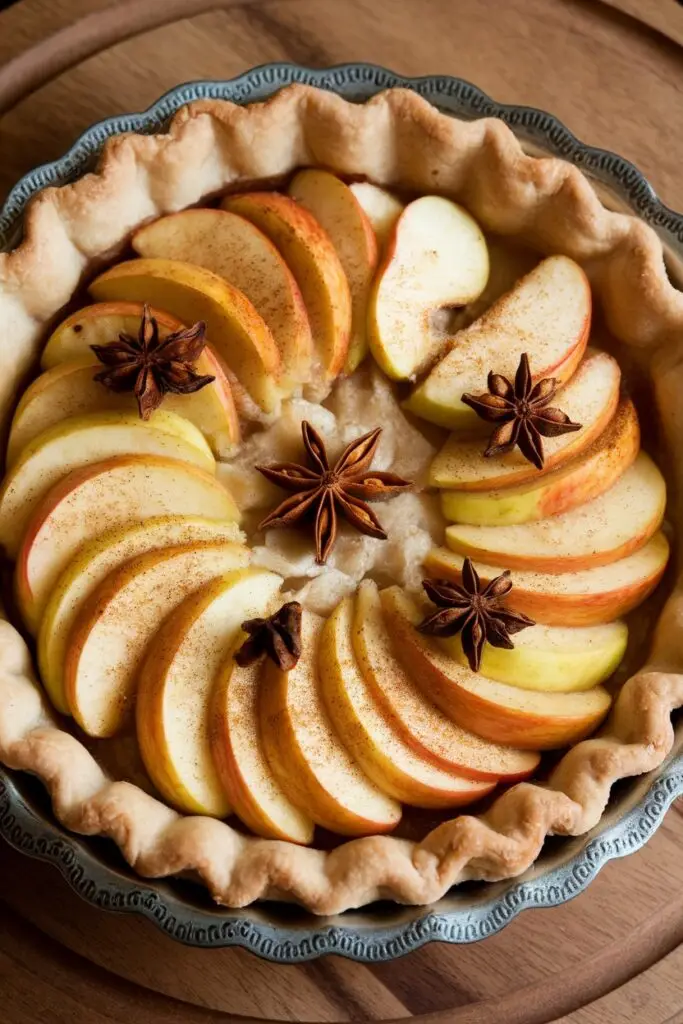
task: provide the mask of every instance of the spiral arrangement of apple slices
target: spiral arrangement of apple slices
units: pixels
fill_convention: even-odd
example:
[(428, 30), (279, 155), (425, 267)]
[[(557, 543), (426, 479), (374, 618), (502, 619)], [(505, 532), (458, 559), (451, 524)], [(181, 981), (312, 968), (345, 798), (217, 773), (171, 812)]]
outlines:
[[(110, 267), (89, 285), (94, 302), (58, 324), (43, 350), (42, 371), (17, 405), (8, 441), (6, 474), (0, 494), (0, 543), (15, 562), (15, 598), (25, 627), (36, 639), (40, 676), (53, 705), (93, 737), (113, 737), (134, 719), (142, 758), (157, 790), (179, 810), (223, 818), (234, 812), (255, 834), (307, 844), (316, 824), (343, 835), (377, 834), (395, 829), (405, 805), (441, 809), (462, 806), (536, 770), (542, 750), (573, 744), (598, 726), (611, 706), (603, 685), (623, 656), (628, 630), (619, 617), (643, 601), (664, 572), (669, 548), (660, 528), (666, 496), (663, 478), (641, 447), (637, 413), (621, 389), (621, 372), (613, 356), (589, 348), (591, 292), (581, 268), (562, 256), (544, 260), (468, 328), (449, 339), (431, 314), (477, 300), (487, 283), (490, 257), (482, 230), (463, 209), (445, 199), (429, 195), (406, 204), (369, 183), (347, 185), (327, 171), (305, 170), (294, 176), (287, 195), (271, 191), (228, 196), (218, 208), (185, 210), (141, 227), (131, 240), (137, 257)], [(271, 422), (290, 394), (326, 395), (340, 373), (352, 373), (370, 353), (390, 379), (413, 382), (406, 410), (453, 432), (431, 467), (431, 485), (440, 491), (448, 544), (429, 553), (424, 574), (457, 581), (468, 555), (484, 581), (514, 569), (510, 606), (538, 623), (515, 637), (514, 651), (485, 646), (479, 674), (470, 669), (459, 639), (435, 640), (416, 630), (425, 610), (420, 596), (366, 580), (325, 619), (304, 610), (301, 657), (288, 671), (266, 657), (245, 667), (235, 660), (246, 620), (273, 614), (284, 601), (282, 577), (251, 564), (236, 502), (216, 477), (216, 460), (230, 459), (240, 445), (240, 415)], [(482, 390), (489, 368), (511, 377), (522, 352), (528, 352), (536, 378), (552, 376), (562, 382), (561, 406), (583, 429), (548, 440), (542, 472), (515, 452), (485, 460), (473, 413), (461, 400), (464, 392)], [(202, 319), (209, 339), (194, 368), (214, 380), (195, 394), (169, 395), (147, 421), (137, 415), (134, 396), (106, 389), (92, 378), (98, 365), (92, 348), (138, 332), (146, 303), (163, 339)]]

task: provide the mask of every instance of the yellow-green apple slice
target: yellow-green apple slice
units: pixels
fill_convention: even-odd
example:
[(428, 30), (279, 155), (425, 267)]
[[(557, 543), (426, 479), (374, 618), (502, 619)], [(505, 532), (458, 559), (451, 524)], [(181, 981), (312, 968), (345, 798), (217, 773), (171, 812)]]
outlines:
[(640, 441), (640, 433), (637, 413), (630, 399), (624, 398), (611, 422), (606, 429), (583, 453), (553, 472), (521, 485), (489, 491), (469, 491), (445, 490), (441, 492), (442, 513), (448, 520), (469, 525), (494, 527), (527, 523), (566, 512), (608, 491), (638, 456)]
[(350, 342), (345, 367), (346, 373), (352, 373), (366, 356), (368, 349), (366, 334), (367, 308), (370, 289), (378, 260), (377, 240), (371, 223), (353, 192), (341, 179), (327, 171), (319, 169), (305, 169), (295, 175), (288, 188), (289, 195), (311, 213), (328, 235), (339, 257), (350, 288), (352, 311)]
[(475, 413), (461, 401), (464, 393), (478, 394), (485, 391), (488, 371), (493, 371), (513, 380), (522, 354), (528, 353), (534, 381), (552, 376), (564, 382), (572, 376), (584, 351), (590, 332), (592, 305), (591, 291), (587, 277), (579, 265), (566, 256), (553, 256), (544, 260), (502, 297), (480, 318), (454, 337), (451, 350), (416, 388), (406, 403), (406, 408), (427, 420), (452, 429), (469, 429), (480, 423)]
[(223, 208), (249, 220), (268, 236), (283, 256), (299, 285), (307, 310), (314, 341), (314, 358), (325, 381), (330, 382), (343, 370), (347, 357), (351, 326), (351, 296), (348, 282), (339, 258), (329, 237), (312, 215), (287, 196), (272, 192), (257, 192), (227, 197), (222, 204)]
[[(538, 623), (559, 626), (585, 626), (606, 623), (626, 614), (642, 603), (658, 584), (665, 570), (670, 552), (669, 544), (663, 532), (657, 532), (647, 544), (627, 557), (607, 565), (571, 572), (549, 574), (522, 570), (515, 570), (513, 588), (506, 600), (510, 607), (531, 617)], [(429, 576), (460, 582), (464, 556), (441, 547), (431, 549), (425, 560), (424, 569)], [(474, 566), (482, 581), (489, 582), (504, 571), (503, 567), (476, 562)]]
[(275, 342), (264, 320), (244, 294), (219, 276), (194, 264), (166, 259), (136, 259), (117, 264), (95, 279), (88, 288), (92, 296), (99, 301), (131, 300), (145, 301), (168, 310), (186, 323), (206, 322), (209, 342), (259, 407), (268, 414), (278, 409), (280, 394), (278, 381), (281, 371), (281, 359)]
[(264, 664), (264, 674), (260, 695), (260, 716), (262, 740), (267, 758), (280, 786), (294, 804), (308, 814), (317, 824), (342, 835), (363, 835), (391, 831), (401, 819), (401, 806), (384, 793), (368, 778), (348, 751), (335, 731), (322, 699), (319, 682), (317, 649), (322, 621), (311, 613), (304, 611), (302, 622), (302, 654), (296, 666), (289, 671), (282, 671), (268, 659)]
[(394, 798), (410, 805), (429, 808), (440, 808), (462, 806), (487, 794), (495, 787), (495, 781), (475, 781), (436, 765), (418, 752), (405, 740), (387, 716), (361, 671), (353, 650), (352, 637), (354, 608), (352, 598), (346, 598), (334, 611), (323, 627), (318, 653), (318, 664), (323, 696), (330, 718), (350, 753), (379, 788)]
[(393, 379), (410, 380), (427, 368), (441, 353), (447, 340), (445, 334), (434, 324), (434, 314), (447, 307), (460, 306), (475, 300), (487, 284), (489, 272), (489, 258), (485, 238), (478, 225), (464, 209), (447, 199), (436, 196), (424, 196), (408, 204), (398, 218), (376, 277), (368, 308), (368, 333), (371, 352), (385, 373)]
[(541, 520), (512, 526), (476, 526), (454, 524), (446, 528), (446, 543), (453, 550), (477, 560), (503, 565), (510, 569), (525, 569), (551, 573), (560, 573), (608, 564), (623, 558), (644, 545), (661, 526), (666, 502), (666, 486), (663, 476), (649, 456), (641, 452), (635, 461), (608, 491), (589, 502), (567, 512)]
[[(120, 333), (137, 337), (144, 309), (143, 302), (116, 301), (97, 303), (81, 308), (59, 323), (48, 340), (41, 356), (41, 369), (48, 370), (60, 363), (92, 355), (91, 345), (105, 345), (117, 340)], [(184, 323), (163, 310), (151, 306), (150, 311), (157, 322), (161, 339), (186, 327)]]
[[(628, 629), (625, 623), (617, 620), (606, 624), (578, 627), (554, 626), (536, 624), (514, 635), (514, 649), (510, 650), (493, 647), (485, 642), (482, 654), (480, 672), (482, 676), (525, 689), (549, 692), (573, 692), (590, 689), (608, 679), (619, 665), (625, 653), (628, 637)], [(437, 643), (452, 657), (463, 665), (469, 664), (459, 636), (447, 639), (438, 639)]]
[(295, 278), (280, 253), (267, 236), (248, 220), (224, 210), (197, 208), (178, 212), (156, 220), (138, 230), (132, 238), (133, 247), (143, 258), (163, 258), (182, 261), (200, 266), (222, 277), (246, 295), (267, 325), (280, 352), (283, 378), (291, 382), (291, 386), (307, 380), (310, 373), (312, 338), (305, 305)]
[[(155, 549), (211, 540), (240, 541), (241, 535), (236, 523), (229, 521), (233, 511), (215, 483), (179, 469), (173, 462), (152, 463), (135, 456), (135, 464), (108, 466), (95, 476), (80, 481), (57, 506), (41, 539), (42, 564), (51, 567), (50, 577), (56, 579), (40, 622), (37, 647), (40, 676), (54, 706), (64, 714), (70, 714), (63, 683), (63, 668), (69, 635), (84, 602), (109, 573), (130, 559)], [(108, 499), (117, 503), (110, 520), (103, 513), (108, 506), (90, 503), (95, 494), (101, 495), (108, 484), (112, 489)], [(189, 513), (144, 517), (161, 507), (177, 507), (195, 511)], [(127, 525), (106, 529), (114, 522), (131, 517)], [(55, 544), (50, 546), (49, 537), (55, 538)], [(30, 558), (23, 567), (32, 567)], [(78, 508), (81, 515), (80, 520), (75, 519)], [(113, 489), (121, 485), (121, 492)]]
[[(7, 465), (11, 467), (23, 450), (36, 436), (64, 419), (99, 411), (121, 411), (135, 413), (138, 405), (133, 394), (114, 392), (93, 379), (95, 374), (103, 368), (91, 355), (58, 364), (39, 376), (24, 393), (13, 417), (7, 449)], [(185, 395), (165, 394), (162, 409), (182, 416), (195, 425), (203, 434), (217, 457), (226, 458), (234, 454), (240, 435), (239, 423), (229, 382), (220, 363), (209, 349), (205, 349), (195, 364), (197, 373), (213, 375), (216, 379), (198, 392)]]
[(492, 680), (474, 672), (451, 657), (434, 641), (418, 632), (417, 626), (423, 617), (419, 608), (399, 587), (391, 587), (381, 593), (382, 607), (402, 662), (428, 697), (437, 703), (444, 712), (462, 725), (495, 742), (514, 744), (521, 748), (546, 750), (572, 744), (590, 734), (605, 718), (611, 703), (610, 694), (602, 687), (597, 686), (585, 691), (568, 693), (527, 690)]
[(364, 211), (370, 222), (375, 233), (380, 249), (384, 249), (389, 241), (394, 227), (405, 205), (393, 194), (369, 182), (356, 182), (349, 186), (356, 199)]
[(63, 420), (36, 437), (26, 448), (5, 478), (0, 495), (0, 541), (9, 557), (15, 558), (28, 522), (45, 493), (64, 476), (74, 470), (120, 454), (146, 454), (163, 456), (193, 465), (210, 472), (215, 472), (215, 460), (203, 436), (192, 423), (175, 414), (158, 410), (145, 422), (135, 413), (113, 412), (93, 413)]
[(310, 817), (291, 802), (278, 783), (268, 763), (263, 749), (259, 716), (259, 694), (263, 679), (263, 663), (259, 662), (243, 667), (236, 664), (231, 651), (219, 671), (212, 700), (210, 734), (214, 763), (226, 795), (236, 814), (256, 835), (307, 845), (313, 840), (314, 824)]
[(211, 699), (218, 670), (240, 634), (242, 621), (265, 614), (280, 587), (282, 578), (265, 570), (246, 568), (226, 573), (187, 597), (167, 618), (149, 644), (139, 676), (136, 703), (136, 716), (138, 743), (148, 774), (166, 800), (184, 812), (226, 818), (231, 806), (214, 763), (210, 738)]
[(98, 737), (112, 736), (123, 726), (133, 705), (141, 664), (148, 646), (164, 619), (189, 595), (213, 579), (246, 565), (249, 558), (249, 551), (242, 545), (226, 541), (207, 541), (153, 550), (130, 560), (109, 574), (83, 602), (69, 636), (64, 667), (64, 686), (71, 714), (87, 734)]
[(576, 373), (558, 394), (556, 403), (574, 421), (582, 424), (581, 430), (564, 434), (560, 437), (544, 439), (544, 469), (540, 472), (517, 450), (489, 458), (482, 457), (487, 443), (483, 438), (464, 439), (456, 433), (452, 434), (433, 461), (430, 470), (430, 484), (437, 487), (458, 489), (464, 491), (479, 491), (520, 485), (558, 468), (590, 447), (605, 430), (615, 415), (620, 399), (621, 370), (616, 360), (607, 353), (588, 350)]
[(537, 754), (489, 742), (468, 727), (463, 728), (437, 708), (432, 700), (428, 699), (401, 663), (398, 650), (384, 620), (380, 598), (376, 585), (369, 579), (361, 583), (356, 598), (352, 637), (353, 649), (362, 673), (375, 698), (381, 705), (390, 723), (416, 752), (442, 768), (479, 780), (516, 780), (527, 776), (538, 766)]

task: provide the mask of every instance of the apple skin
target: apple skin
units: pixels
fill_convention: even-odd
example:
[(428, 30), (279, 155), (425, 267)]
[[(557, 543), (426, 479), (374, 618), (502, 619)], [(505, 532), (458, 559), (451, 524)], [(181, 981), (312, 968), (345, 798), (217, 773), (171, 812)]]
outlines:
[(463, 806), (490, 793), (497, 781), (475, 781), (435, 765), (415, 751), (404, 741), (371, 693), (355, 658), (351, 641), (353, 618), (353, 600), (347, 597), (334, 611), (322, 629), (318, 654), (318, 667), (323, 698), (332, 721), (350, 753), (380, 789), (396, 799), (413, 806), (428, 808), (445, 808)]
[(217, 678), (212, 704), (210, 730), (210, 738), (215, 766), (226, 794), (238, 817), (258, 836), (309, 846), (314, 835), (314, 823), (308, 816), (291, 803), (279, 786), (265, 758), (261, 745), (259, 714), (259, 693), (262, 681), (262, 661), (246, 667), (238, 666), (230, 651)]
[[(586, 582), (573, 592), (557, 592), (555, 588), (562, 576), (533, 573), (515, 573), (513, 588), (507, 600), (509, 607), (532, 618), (535, 622), (555, 626), (587, 626), (603, 624), (626, 615), (645, 601), (658, 585), (665, 571), (670, 553), (670, 546), (664, 534), (659, 532), (641, 549), (629, 557), (635, 564), (647, 559), (641, 570), (625, 581), (609, 584), (597, 590)], [(441, 578), (460, 583), (462, 579), (461, 567), (464, 557), (444, 548), (434, 548), (428, 554), (424, 563), (425, 572), (432, 578)], [(503, 568), (475, 562), (475, 567), (482, 581), (487, 583), (503, 572)], [(586, 575), (604, 572), (603, 566), (587, 571)], [(525, 577), (537, 584), (532, 587)]]
[(395, 586), (382, 592), (383, 609), (404, 663), (424, 692), (446, 713), (464, 727), (492, 741), (516, 746), (522, 749), (547, 750), (573, 744), (591, 734), (604, 719), (611, 705), (610, 694), (600, 686), (578, 693), (543, 693), (528, 691), (483, 678), (451, 659), (430, 639), (419, 633), (416, 627), (422, 617), (417, 607)]
[(559, 467), (555, 472), (543, 476), (535, 482), (504, 489), (477, 492), (452, 490), (441, 491), (441, 506), (444, 517), (453, 522), (473, 525), (494, 526), (515, 525), (542, 519), (565, 512), (587, 502), (608, 490), (634, 461), (640, 448), (640, 430), (636, 411), (630, 399), (624, 398), (621, 403), (612, 422), (598, 439), (583, 454)]

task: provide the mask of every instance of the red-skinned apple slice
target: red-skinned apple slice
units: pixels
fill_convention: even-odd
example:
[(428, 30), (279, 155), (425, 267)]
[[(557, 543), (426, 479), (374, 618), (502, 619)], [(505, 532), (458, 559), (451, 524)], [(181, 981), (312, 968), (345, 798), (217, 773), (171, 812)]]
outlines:
[(369, 579), (361, 583), (356, 599), (352, 639), (353, 649), (361, 670), (375, 697), (381, 704), (388, 719), (415, 751), (446, 770), (479, 780), (516, 779), (527, 777), (538, 765), (538, 757), (528, 752), (501, 746), (481, 739), (474, 731), (462, 728), (440, 711), (404, 669), (399, 658), (400, 651), (394, 647), (393, 638), (386, 627), (376, 585)]
[(440, 767), (421, 755), (407, 743), (388, 717), (363, 676), (354, 653), (351, 636), (353, 627), (353, 599), (347, 598), (338, 606), (323, 627), (318, 654), (318, 666), (324, 700), (332, 721), (350, 753), (379, 788), (398, 800), (415, 806), (441, 808), (462, 806), (487, 794), (493, 789), (495, 782), (478, 782)]
[(543, 692), (524, 689), (487, 679), (452, 659), (434, 641), (418, 632), (416, 627), (422, 619), (421, 609), (396, 586), (381, 592), (382, 607), (402, 662), (422, 689), (444, 712), (462, 725), (495, 742), (515, 744), (521, 748), (545, 750), (576, 743), (596, 729), (608, 712), (611, 702), (608, 692), (601, 687), (574, 693)]
[(370, 288), (378, 259), (378, 249), (376, 237), (370, 222), (352, 190), (339, 178), (327, 171), (319, 169), (305, 169), (295, 175), (288, 188), (289, 195), (311, 213), (328, 235), (338, 255), (349, 284), (352, 308), (351, 334), (345, 371), (352, 374), (367, 354), (368, 346), (366, 334), (367, 308)]
[(451, 349), (414, 391), (406, 403), (406, 409), (427, 420), (452, 429), (471, 429), (480, 423), (475, 413), (461, 401), (464, 393), (480, 394), (485, 390), (489, 370), (513, 379), (522, 353), (528, 354), (534, 380), (549, 377), (565, 382), (572, 376), (585, 349), (590, 331), (592, 307), (591, 291), (587, 277), (577, 263), (565, 256), (553, 256), (544, 260), (502, 297), (481, 317), (451, 340)]
[[(520, 570), (514, 572), (513, 588), (507, 600), (510, 607), (529, 616), (537, 622), (557, 626), (584, 626), (607, 623), (626, 614), (643, 602), (658, 584), (665, 570), (670, 552), (669, 544), (664, 534), (659, 532), (643, 547), (625, 558), (607, 565), (571, 572), (549, 574)], [(445, 548), (433, 548), (424, 561), (425, 573), (434, 578), (442, 578), (460, 582), (464, 557)], [(503, 566), (474, 562), (475, 568), (483, 581), (489, 582), (504, 571)]]
[(322, 700), (317, 671), (317, 648), (322, 621), (305, 611), (302, 622), (302, 654), (296, 666), (289, 672), (280, 671), (270, 660), (265, 661), (260, 708), (262, 739), (267, 758), (280, 786), (294, 804), (308, 813), (315, 822), (339, 834), (360, 835), (391, 831), (400, 822), (401, 806), (379, 790), (362, 771), (336, 734)]
[(168, 215), (146, 225), (135, 233), (131, 244), (141, 257), (178, 260), (201, 266), (222, 277), (246, 295), (268, 326), (281, 355), (283, 376), (282, 381), (293, 386), (309, 379), (312, 351), (312, 338), (305, 305), (295, 278), (280, 253), (267, 236), (248, 220), (224, 210), (195, 208)]
[(608, 491), (589, 502), (562, 514), (538, 521), (510, 526), (474, 526), (455, 524), (446, 528), (446, 543), (451, 549), (476, 560), (503, 565), (507, 568), (559, 573), (605, 565), (626, 557), (648, 542), (659, 528), (663, 519), (666, 502), (666, 484), (658, 468), (645, 453), (641, 452), (635, 461)]
[(265, 233), (280, 251), (297, 281), (306, 305), (314, 341), (314, 358), (325, 381), (330, 382), (342, 371), (347, 358), (351, 326), (351, 298), (348, 282), (339, 258), (329, 237), (310, 213), (288, 197), (274, 192), (256, 192), (226, 197), (221, 207), (249, 220)]

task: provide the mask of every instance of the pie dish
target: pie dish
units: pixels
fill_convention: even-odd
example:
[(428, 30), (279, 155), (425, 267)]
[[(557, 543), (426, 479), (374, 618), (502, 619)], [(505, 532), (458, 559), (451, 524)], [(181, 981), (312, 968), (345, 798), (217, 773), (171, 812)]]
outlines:
[[(666, 278), (659, 241), (643, 223), (603, 210), (585, 179), (567, 164), (526, 158), (509, 132), (496, 121), (468, 125), (445, 117), (410, 93), (394, 91), (365, 106), (352, 106), (328, 94), (299, 89), (283, 93), (263, 108), (238, 109), (209, 103), (181, 112), (167, 138), (117, 140), (104, 159), (102, 178), (79, 181), (70, 191), (46, 194), (28, 212), (25, 242), (6, 261), (2, 314), (17, 341), (3, 380), (7, 410), (44, 337), (43, 324), (59, 312), (77, 286), (87, 260), (113, 262), (116, 251), (140, 222), (149, 219), (150, 194), (134, 194), (141, 163), (155, 168), (150, 184), (158, 213), (190, 205), (237, 182), (275, 180), (303, 165), (317, 164), (398, 189), (430, 195), (436, 177), (442, 190), (460, 199), (488, 231), (505, 232), (545, 250), (571, 256), (590, 270), (592, 290), (603, 306), (610, 333), (619, 339), (618, 361), (653, 379), (662, 424), (657, 451), (672, 483), (676, 463), (666, 444), (675, 433), (675, 362), (671, 339), (680, 326), (681, 300)], [(676, 659), (676, 593), (662, 612), (649, 665), (623, 687), (606, 735), (575, 746), (555, 770), (548, 787), (525, 784), (510, 790), (488, 810), (485, 822), (463, 817), (414, 844), (402, 840), (376, 839), (345, 843), (332, 853), (275, 847), (228, 832), (226, 826), (198, 819), (179, 820), (126, 783), (108, 786), (84, 747), (60, 729), (26, 733), (42, 724), (43, 709), (28, 673), (26, 647), (12, 627), (5, 626), (5, 715), (0, 736), (3, 760), (12, 767), (29, 769), (49, 781), (58, 817), (77, 831), (110, 834), (143, 874), (167, 874), (196, 868), (217, 899), (233, 906), (264, 896), (294, 898), (317, 913), (335, 912), (383, 896), (409, 903), (429, 902), (464, 878), (500, 879), (516, 875), (534, 860), (547, 832), (580, 835), (599, 821), (613, 780), (657, 768), (671, 747), (670, 711), (680, 703), (681, 684)], [(36, 259), (60, 269), (36, 287)], [(364, 144), (364, 131), (373, 135), (373, 148)], [(220, 165), (220, 154), (229, 154), (230, 164)], [(253, 144), (262, 132), (268, 144)]]

